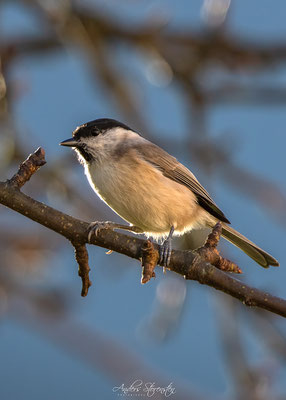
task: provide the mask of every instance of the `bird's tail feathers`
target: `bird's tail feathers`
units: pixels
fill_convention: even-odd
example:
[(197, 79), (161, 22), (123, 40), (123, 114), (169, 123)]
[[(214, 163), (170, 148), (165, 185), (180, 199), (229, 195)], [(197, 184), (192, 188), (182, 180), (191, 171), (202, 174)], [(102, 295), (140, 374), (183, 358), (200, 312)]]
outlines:
[(224, 223), (222, 223), (222, 236), (239, 248), (243, 251), (260, 265), (265, 268), (269, 268), (269, 265), (275, 266), (279, 266), (279, 262), (273, 257), (248, 239), (237, 231)]

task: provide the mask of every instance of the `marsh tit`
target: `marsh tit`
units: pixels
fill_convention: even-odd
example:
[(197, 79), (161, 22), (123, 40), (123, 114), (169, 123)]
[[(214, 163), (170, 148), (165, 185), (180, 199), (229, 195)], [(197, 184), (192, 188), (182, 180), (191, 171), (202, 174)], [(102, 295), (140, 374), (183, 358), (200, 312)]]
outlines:
[(171, 252), (171, 241), (173, 234), (180, 235), (193, 229), (212, 227), (220, 220), (222, 224), (222, 236), (238, 247), (259, 264), (264, 267), (280, 265), (276, 259), (228, 225), (229, 221), (197, 179), (192, 172), (161, 148), (145, 139), (139, 134), (124, 124), (112, 119), (103, 118), (86, 123), (74, 129), (73, 137), (60, 143), (64, 146), (70, 146), (76, 151), (79, 161), (83, 164), (88, 181), (95, 192), (109, 207), (130, 224), (129, 226), (110, 223), (94, 223), (90, 229), (89, 236), (100, 229), (108, 227), (124, 229), (138, 233), (143, 233), (154, 238), (165, 238), (162, 250), (162, 264), (168, 265)]

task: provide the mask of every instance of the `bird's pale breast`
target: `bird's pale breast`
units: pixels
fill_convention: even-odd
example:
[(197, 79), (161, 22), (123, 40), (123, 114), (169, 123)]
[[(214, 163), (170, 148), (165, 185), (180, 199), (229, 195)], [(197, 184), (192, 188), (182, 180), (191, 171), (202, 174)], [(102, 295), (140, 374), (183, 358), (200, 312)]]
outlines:
[(209, 214), (198, 205), (194, 193), (186, 187), (165, 177), (160, 171), (146, 161), (133, 157), (129, 157), (117, 162), (104, 162), (99, 165), (91, 164), (86, 166), (86, 172), (89, 182), (98, 195), (119, 215), (129, 223), (140, 228), (145, 232), (153, 236), (166, 236), (173, 225), (177, 234), (182, 233), (191, 229), (195, 226), (204, 226), (206, 218), (209, 218)]

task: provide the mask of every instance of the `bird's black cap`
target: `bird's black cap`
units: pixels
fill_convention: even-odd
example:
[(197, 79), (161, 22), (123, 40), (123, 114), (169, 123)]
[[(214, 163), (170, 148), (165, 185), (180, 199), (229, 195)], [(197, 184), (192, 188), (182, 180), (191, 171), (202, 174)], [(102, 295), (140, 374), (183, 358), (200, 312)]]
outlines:
[(93, 136), (96, 136), (100, 134), (104, 134), (107, 131), (111, 129), (119, 127), (123, 128), (127, 130), (131, 130), (131, 128), (124, 124), (116, 120), (107, 118), (103, 118), (101, 119), (97, 119), (86, 123), (82, 125), (75, 129), (73, 133), (73, 138), (77, 140), (81, 138)]

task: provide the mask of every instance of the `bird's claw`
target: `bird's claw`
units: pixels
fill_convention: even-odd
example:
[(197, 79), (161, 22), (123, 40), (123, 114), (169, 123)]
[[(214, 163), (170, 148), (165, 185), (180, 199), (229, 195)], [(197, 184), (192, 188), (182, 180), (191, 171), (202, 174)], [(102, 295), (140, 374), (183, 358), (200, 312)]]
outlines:
[(103, 229), (114, 228), (114, 223), (106, 221), (107, 222), (92, 222), (88, 227), (88, 241), (90, 244), (93, 233), (94, 234), (96, 238), (99, 232), (99, 231)]

